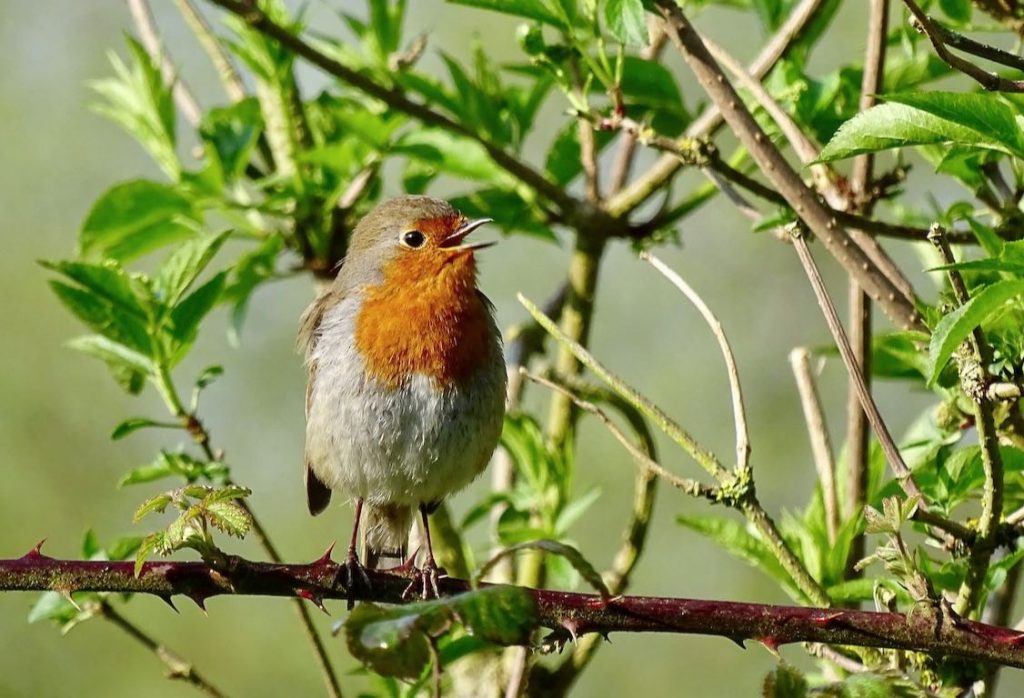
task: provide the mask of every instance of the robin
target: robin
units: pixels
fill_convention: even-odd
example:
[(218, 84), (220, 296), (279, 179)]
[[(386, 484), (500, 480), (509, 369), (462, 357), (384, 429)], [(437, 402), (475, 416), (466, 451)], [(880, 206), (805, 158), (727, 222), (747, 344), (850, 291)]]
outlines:
[(362, 522), (365, 567), (377, 568), (382, 558), (405, 559), (413, 514), (417, 509), (422, 521), (426, 559), (418, 571), (410, 558), (403, 566), (415, 574), (410, 590), (420, 583), (423, 597), (437, 596), (438, 571), (431, 545), (428, 516), (446, 497), (465, 487), (484, 470), (499, 440), (504, 410), (506, 376), (500, 336), (489, 300), (477, 289), (475, 252), (494, 243), (466, 243), (467, 236), (491, 219), (466, 220), (450, 203), (425, 196), (404, 196), (381, 203), (360, 221), (350, 238), (348, 253), (334, 282), (304, 312), (298, 339), (308, 367), (306, 410), (305, 478), (309, 510), (314, 516), (325, 510), (335, 489), (355, 501), (355, 519), (345, 567), (348, 584), (367, 577), (355, 550)]

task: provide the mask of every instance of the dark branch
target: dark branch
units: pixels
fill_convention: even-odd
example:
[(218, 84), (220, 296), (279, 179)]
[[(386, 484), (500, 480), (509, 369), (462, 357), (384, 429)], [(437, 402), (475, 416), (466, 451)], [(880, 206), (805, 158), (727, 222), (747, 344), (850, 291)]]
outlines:
[[(952, 68), (970, 77), (987, 90), (1007, 92), (1024, 92), (1024, 80), (1010, 80), (988, 71), (953, 53), (947, 47), (947, 39), (951, 33), (939, 27), (921, 8), (914, 0), (903, 0), (920, 28), (927, 36), (939, 58)], [(951, 44), (964, 51), (1013, 67), (1020, 67), (1020, 59), (1010, 61), (1006, 57), (1012, 55), (954, 34), (958, 38), (956, 43)]]
[[(773, 648), (783, 644), (802, 642), (863, 646), (926, 652), (936, 656), (954, 656), (1024, 669), (1024, 633), (959, 618), (942, 612), (917, 610), (909, 615), (662, 597), (625, 596), (603, 601), (599, 595), (530, 589), (537, 608), (536, 625), (554, 630), (556, 640), (587, 633), (658, 632), (721, 636), (740, 642), (751, 638)], [(339, 566), (326, 557), (308, 564), (264, 563), (229, 556), (215, 568), (203, 562), (149, 562), (136, 578), (132, 562), (57, 560), (34, 550), (19, 559), (0, 560), (0, 591), (96, 591), (150, 594), (169, 600), (172, 595), (186, 595), (201, 605), (210, 597), (221, 595), (301, 597), (321, 606), (323, 599), (347, 599), (347, 593), (333, 584)], [(371, 589), (354, 593), (353, 599), (400, 604), (409, 579), (394, 574), (370, 570)], [(445, 596), (470, 590), (468, 582), (444, 577), (439, 587)]]

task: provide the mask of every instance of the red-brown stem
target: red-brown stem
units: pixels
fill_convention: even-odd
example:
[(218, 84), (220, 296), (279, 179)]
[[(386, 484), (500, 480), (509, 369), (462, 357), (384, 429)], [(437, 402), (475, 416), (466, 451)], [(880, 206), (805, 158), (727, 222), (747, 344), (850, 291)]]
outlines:
[[(536, 626), (554, 629), (559, 637), (572, 633), (657, 632), (721, 636), (737, 641), (753, 639), (773, 648), (786, 643), (803, 642), (865, 646), (926, 652), (935, 656), (955, 656), (1024, 669), (1024, 633), (1004, 628), (919, 610), (909, 615), (665, 597), (624, 596), (603, 601), (599, 595), (532, 589), (528, 589), (537, 606)], [(57, 560), (34, 550), (19, 559), (0, 560), (0, 591), (97, 591), (151, 594), (167, 599), (173, 595), (184, 594), (200, 604), (216, 595), (300, 596), (319, 604), (322, 599), (346, 599), (346, 593), (333, 585), (339, 566), (326, 557), (308, 564), (276, 564), (228, 557), (216, 568), (202, 562), (163, 561), (146, 563), (138, 577), (133, 574), (133, 562)], [(400, 604), (409, 579), (394, 574), (370, 570), (370, 588), (356, 591), (354, 599)], [(443, 578), (438, 585), (444, 595), (469, 591), (468, 581)]]

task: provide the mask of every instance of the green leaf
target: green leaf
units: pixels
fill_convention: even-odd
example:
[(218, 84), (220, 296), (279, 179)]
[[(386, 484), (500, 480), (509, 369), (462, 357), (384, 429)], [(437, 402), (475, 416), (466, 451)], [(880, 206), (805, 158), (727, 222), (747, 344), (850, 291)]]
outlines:
[(882, 378), (918, 380), (928, 374), (928, 360), (923, 348), (928, 340), (927, 335), (921, 332), (891, 332), (875, 336), (872, 341), (871, 371), (874, 376)]
[(863, 577), (837, 583), (826, 588), (830, 599), (836, 604), (870, 601), (874, 600), (876, 586), (882, 585), (890, 591), (896, 594), (899, 603), (908, 604), (912, 601), (906, 591), (896, 583)]
[(678, 523), (707, 537), (731, 554), (759, 569), (778, 582), (793, 599), (803, 600), (802, 594), (798, 591), (789, 575), (781, 565), (768, 547), (742, 524), (733, 520), (709, 516), (678, 516)]
[(480, 183), (486, 182), (495, 185), (514, 186), (514, 182), (490, 157), (480, 144), (463, 137), (455, 136), (438, 129), (418, 129), (407, 133), (395, 144), (394, 151), (415, 158), (448, 174)]
[(166, 543), (166, 535), (162, 532), (155, 532), (145, 537), (138, 548), (136, 555), (134, 567), (134, 574), (137, 578), (141, 572), (146, 559), (154, 552), (160, 553), (164, 550)]
[(110, 436), (111, 440), (119, 440), (138, 430), (148, 427), (162, 427), (177, 426), (159, 422), (149, 418), (141, 417), (135, 417), (124, 420), (115, 427)]
[(228, 231), (217, 235), (205, 237), (190, 241), (180, 246), (161, 266), (154, 278), (154, 288), (159, 300), (169, 308), (176, 306), (184, 294), (217, 253), (229, 235)]
[(227, 279), (227, 271), (217, 274), (186, 297), (171, 311), (169, 318), (169, 330), (177, 348), (172, 361), (172, 365), (181, 360), (194, 342), (200, 323), (221, 298)]
[[(244, 498), (251, 495), (252, 491), (248, 488), (237, 485), (229, 485), (224, 487), (214, 488), (204, 488), (206, 491), (202, 498), (202, 503), (206, 506), (216, 503), (230, 501)], [(185, 492), (189, 492), (188, 487)]]
[(199, 129), (200, 135), (207, 147), (207, 157), (215, 160), (225, 181), (231, 182), (241, 177), (250, 161), (252, 151), (263, 128), (263, 123), (258, 101), (254, 98), (246, 98), (228, 107), (212, 109), (205, 114)]
[(149, 514), (153, 512), (162, 513), (173, 500), (172, 495), (167, 493), (161, 493), (150, 498), (143, 502), (133, 515), (133, 520), (136, 524)]
[(807, 680), (799, 670), (782, 661), (777, 668), (766, 676), (763, 683), (763, 698), (806, 698), (809, 694), (809, 686)]
[(90, 528), (86, 530), (84, 535), (81, 550), (83, 559), (90, 559), (95, 555), (101, 551), (98, 539), (93, 529)]
[(564, 535), (568, 530), (597, 500), (601, 494), (600, 488), (594, 487), (584, 495), (569, 502), (559, 513), (554, 525), (556, 533), (560, 536)]
[(447, 0), (452, 4), (475, 7), (538, 21), (562, 29), (566, 28), (564, 21), (550, 11), (542, 0)]
[(138, 466), (129, 472), (119, 480), (118, 487), (122, 487), (130, 485), (142, 484), (159, 480), (175, 474), (175, 471), (166, 457), (161, 456), (151, 463)]
[(939, 0), (939, 5), (945, 15), (954, 22), (961, 25), (970, 22), (972, 14), (972, 8), (970, 0)]
[(566, 544), (551, 540), (544, 539), (527, 541), (506, 547), (491, 557), (478, 571), (475, 576), (476, 581), (483, 579), (490, 570), (502, 559), (522, 550), (538, 550), (557, 555), (568, 561), (581, 577), (605, 598), (609, 598), (611, 594), (601, 576), (589, 561), (576, 549)]
[(56, 280), (52, 280), (48, 283), (63, 305), (67, 308), (87, 326), (110, 340), (126, 346), (147, 356), (152, 352), (146, 322), (142, 319), (116, 305), (102, 295), (80, 287), (72, 286)]
[(1004, 280), (991, 285), (978, 292), (965, 304), (943, 317), (934, 330), (929, 347), (929, 360), (928, 381), (932, 385), (955, 350), (970, 334), (1003, 307), (1007, 301), (1024, 294), (1024, 280)]
[(106, 549), (108, 559), (115, 561), (125, 560), (133, 557), (141, 546), (144, 539), (138, 536), (125, 536), (116, 541)]
[(102, 360), (112, 367), (127, 369), (147, 377), (155, 374), (155, 368), (153, 362), (147, 357), (135, 351), (124, 345), (99, 335), (87, 335), (70, 340), (66, 345), (71, 348)]
[(252, 526), (252, 518), (248, 511), (235, 502), (227, 501), (216, 501), (205, 505), (205, 515), (210, 524), (222, 531), (235, 537), (242, 538), (248, 533)]
[(99, 197), (93, 205), (79, 233), (79, 255), (88, 258), (110, 258), (123, 262), (134, 258), (166, 245), (195, 235), (195, 227), (201, 220), (201, 215), (190, 199), (173, 187), (148, 180), (132, 180), (114, 186)]
[(82, 289), (102, 299), (117, 308), (143, 321), (146, 319), (146, 311), (143, 305), (143, 299), (137, 294), (127, 273), (113, 262), (95, 264), (73, 261), (41, 261), (40, 264), (45, 268), (59, 273), (78, 284)]
[(127, 131), (147, 150), (168, 177), (175, 180), (180, 177), (182, 168), (176, 153), (176, 112), (171, 89), (164, 81), (161, 69), (139, 42), (128, 36), (127, 42), (133, 61), (130, 67), (111, 51), (110, 60), (116, 77), (91, 82), (90, 86), (102, 99), (90, 106), (97, 112), (109, 118)]
[(380, 674), (414, 679), (420, 676), (431, 660), (430, 645), (447, 633), (456, 624), (463, 626), (467, 633), (489, 643), (503, 646), (526, 643), (537, 624), (537, 606), (529, 590), (517, 587), (502, 586), (488, 588), (433, 601), (386, 608), (367, 603), (357, 606), (343, 624), (347, 642), (352, 655)]
[(908, 146), (948, 143), (979, 147), (1024, 157), (1024, 145), (1013, 109), (993, 95), (928, 92), (886, 96), (887, 102), (860, 113), (842, 125), (818, 157), (820, 162), (834, 161), (860, 154)]
[(605, 25), (609, 33), (620, 43), (633, 46), (646, 46), (648, 42), (648, 36), (642, 0), (605, 0), (604, 7), (604, 15)]

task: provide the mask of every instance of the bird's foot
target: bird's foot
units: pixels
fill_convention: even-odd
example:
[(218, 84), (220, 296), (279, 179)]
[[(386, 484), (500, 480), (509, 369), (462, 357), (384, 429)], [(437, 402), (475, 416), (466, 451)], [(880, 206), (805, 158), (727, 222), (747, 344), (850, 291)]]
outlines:
[(370, 590), (372, 586), (365, 567), (360, 563), (355, 550), (349, 550), (344, 562), (338, 565), (334, 581), (334, 586), (342, 585), (347, 595), (347, 607), (350, 611), (354, 605), (353, 591), (359, 588)]
[(414, 568), (411, 581), (402, 594), (402, 599), (408, 599), (418, 592), (419, 596), (424, 600), (441, 598), (438, 585), (440, 578), (447, 576), (447, 571), (443, 568), (438, 567), (433, 559), (428, 559), (421, 568)]

